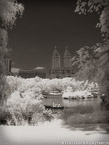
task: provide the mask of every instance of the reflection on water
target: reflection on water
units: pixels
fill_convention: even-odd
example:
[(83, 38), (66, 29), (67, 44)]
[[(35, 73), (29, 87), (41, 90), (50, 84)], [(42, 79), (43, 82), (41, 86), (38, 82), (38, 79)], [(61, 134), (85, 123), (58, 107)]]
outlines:
[(94, 99), (82, 100), (76, 100), (68, 99), (64, 99), (60, 96), (48, 96), (47, 98), (43, 98), (43, 104), (46, 105), (52, 105), (53, 103), (58, 104), (62, 105), (60, 106), (69, 107), (75, 107), (79, 105), (88, 106), (86, 105), (91, 106), (97, 109), (98, 111), (100, 109), (101, 111), (100, 103), (100, 99), (98, 98)]

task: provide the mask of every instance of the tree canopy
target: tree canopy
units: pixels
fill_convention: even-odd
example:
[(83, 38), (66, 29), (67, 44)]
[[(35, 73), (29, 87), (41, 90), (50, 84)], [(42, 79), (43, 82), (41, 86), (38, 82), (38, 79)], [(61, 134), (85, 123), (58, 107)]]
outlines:
[(77, 5), (75, 11), (76, 12), (80, 14), (84, 14), (85, 16), (85, 14), (94, 12), (98, 13), (99, 17), (99, 23), (95, 26), (98, 27), (99, 27), (101, 32), (102, 39), (103, 41), (102, 40), (102, 44), (99, 48), (98, 47), (96, 51), (99, 59), (98, 74), (99, 78), (100, 78), (99, 80), (100, 90), (106, 94), (107, 95), (108, 103), (109, 101), (109, 0), (86, 0), (88, 1), (84, 0), (77, 0)]
[(99, 20), (99, 22), (96, 26), (100, 28), (102, 36), (109, 37), (109, 1), (107, 0), (86, 0), (88, 1), (84, 0), (78, 0), (77, 2), (77, 6), (75, 10), (75, 12), (78, 12), (80, 14), (85, 14), (89, 12), (89, 13), (96, 12), (100, 15)]
[(0, 17), (1, 25), (7, 27), (8, 25), (8, 28), (12, 26), (13, 24), (14, 26), (15, 21), (17, 18), (17, 14), (21, 16), (23, 12), (24, 8), (22, 4), (18, 4), (16, 0), (0, 0)]
[(72, 65), (75, 69), (76, 70), (75, 73), (76, 71), (75, 77), (80, 80), (87, 80), (97, 82), (97, 74), (98, 62), (98, 58), (96, 50), (101, 44), (96, 44), (96, 45), (91, 47), (85, 46), (81, 48), (77, 51), (76, 50), (76, 55), (73, 57), (71, 61), (72, 61)]
[(8, 52), (7, 43), (8, 45), (8, 29), (13, 27), (12, 26), (14, 25), (18, 15), (20, 15), (21, 16), (23, 12), (24, 8), (22, 4), (19, 4), (18, 5), (17, 0), (0, 0), (0, 101), (2, 97), (4, 101), (5, 93), (5, 88), (7, 84), (6, 82), (5, 75), (6, 66), (5, 63), (5, 58)]

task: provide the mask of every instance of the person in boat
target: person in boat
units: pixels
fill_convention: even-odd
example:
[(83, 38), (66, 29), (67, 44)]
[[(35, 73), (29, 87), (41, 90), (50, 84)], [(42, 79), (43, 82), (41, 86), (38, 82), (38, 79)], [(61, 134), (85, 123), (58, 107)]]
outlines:
[(57, 106), (55, 104), (54, 101), (52, 106), (55, 107)]
[(106, 103), (106, 95), (104, 94), (103, 93), (100, 97), (103, 103)]
[(53, 101), (53, 107), (61, 107), (61, 105), (59, 104), (55, 104)]
[(61, 105), (59, 104), (57, 104), (57, 107), (61, 107)]

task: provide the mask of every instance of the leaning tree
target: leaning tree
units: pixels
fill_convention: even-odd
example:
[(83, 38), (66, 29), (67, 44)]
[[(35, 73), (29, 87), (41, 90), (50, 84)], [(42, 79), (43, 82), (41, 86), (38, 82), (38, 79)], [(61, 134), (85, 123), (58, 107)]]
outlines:
[(102, 42), (102, 46), (97, 49), (99, 58), (99, 65), (98, 70), (99, 82), (98, 82), (100, 86), (100, 90), (106, 94), (108, 103), (109, 103), (109, 0), (77, 0), (75, 12), (80, 13), (78, 14), (82, 14), (86, 15), (85, 14), (94, 12), (98, 13), (99, 17), (99, 23), (95, 26), (98, 27), (99, 27), (101, 32), (101, 36), (103, 41)]
[(1, 101), (5, 100), (6, 96), (5, 95), (5, 90), (6, 82), (5, 75), (6, 69), (5, 62), (5, 58), (9, 51), (7, 47), (8, 41), (8, 29), (12, 28), (13, 24), (14, 25), (18, 15), (22, 16), (22, 15), (24, 8), (22, 4), (18, 4), (17, 0), (0, 0), (0, 101)]

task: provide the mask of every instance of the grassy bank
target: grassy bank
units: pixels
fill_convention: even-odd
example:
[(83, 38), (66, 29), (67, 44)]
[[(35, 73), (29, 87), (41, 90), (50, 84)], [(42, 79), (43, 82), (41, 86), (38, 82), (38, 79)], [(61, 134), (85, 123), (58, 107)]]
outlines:
[(72, 108), (68, 108), (64, 110), (61, 116), (61, 119), (63, 119), (65, 123), (65, 124), (72, 125), (77, 124), (75, 125), (84, 124), (98, 124), (105, 123), (109, 123), (109, 118), (108, 113), (109, 115), (109, 110), (105, 110), (99, 111), (101, 110), (96, 110), (91, 106), (84, 106), (80, 105), (82, 106), (77, 106), (71, 109)]

